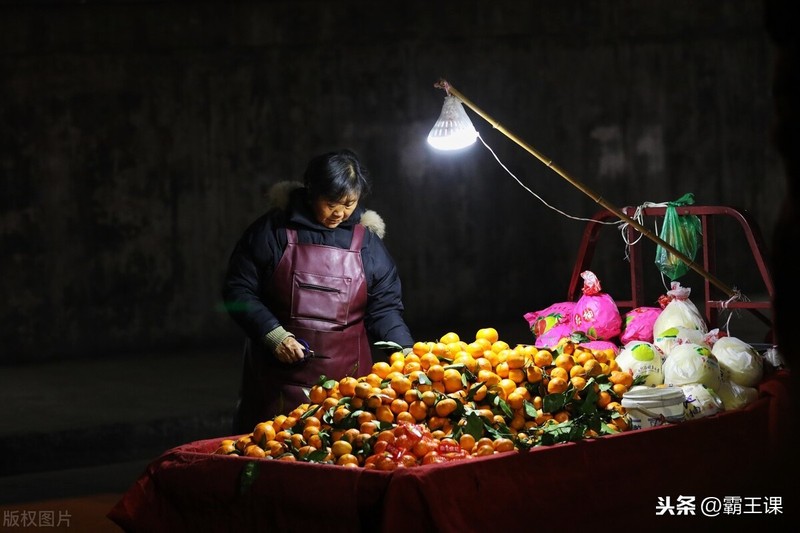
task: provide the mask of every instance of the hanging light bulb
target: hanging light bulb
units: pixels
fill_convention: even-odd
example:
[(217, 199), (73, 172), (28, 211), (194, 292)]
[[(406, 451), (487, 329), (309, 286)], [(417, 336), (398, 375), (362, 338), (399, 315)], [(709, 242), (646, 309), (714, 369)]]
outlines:
[(478, 133), (475, 129), (461, 102), (457, 97), (448, 94), (445, 98), (441, 114), (431, 130), (427, 138), (428, 143), (433, 147), (440, 150), (456, 150), (464, 148), (474, 143), (478, 137)]

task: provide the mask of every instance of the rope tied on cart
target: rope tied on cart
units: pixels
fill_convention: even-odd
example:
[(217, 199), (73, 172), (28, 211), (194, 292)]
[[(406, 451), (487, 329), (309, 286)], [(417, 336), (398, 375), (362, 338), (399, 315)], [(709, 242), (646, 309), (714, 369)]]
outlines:
[[(638, 243), (644, 236), (641, 232), (636, 232), (636, 237), (632, 242), (628, 238), (628, 222), (622, 222), (618, 228), (621, 234), (623, 242), (625, 242), (625, 260), (630, 261), (630, 247)], [(636, 207), (634, 213), (629, 217), (640, 225), (643, 225), (644, 219), (643, 210), (647, 208), (656, 207), (666, 207), (667, 203), (644, 202)], [(654, 218), (653, 224), (655, 234), (659, 233), (658, 221)]]

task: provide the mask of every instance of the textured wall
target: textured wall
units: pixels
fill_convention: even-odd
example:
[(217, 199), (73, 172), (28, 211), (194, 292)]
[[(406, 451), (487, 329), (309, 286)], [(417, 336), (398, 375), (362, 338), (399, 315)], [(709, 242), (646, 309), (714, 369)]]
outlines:
[[(584, 223), (550, 209), (523, 189), (481, 144), (455, 156), (431, 152), (424, 140), (440, 109), (444, 93), (432, 86), (442, 76), (494, 118), (616, 206), (668, 201), (692, 191), (699, 204), (734, 205), (748, 210), (768, 234), (783, 190), (780, 162), (769, 142), (771, 54), (759, 0), (500, 2), (269, 1), (265, 2), (5, 2), (0, 9), (0, 286), (0, 362), (236, 344), (240, 335), (218, 304), (226, 259), (243, 228), (264, 209), (263, 192), (276, 180), (299, 177), (310, 154), (346, 145), (360, 152), (375, 176), (375, 193), (366, 203), (381, 213), (389, 226), (386, 240), (403, 276), (408, 322), (421, 336), (466, 324), (470, 329), (520, 320), (524, 313), (564, 299)], [(573, 217), (590, 217), (599, 206), (473, 114), (480, 134), (508, 169), (549, 204)], [(746, 292), (763, 290), (742, 265), (750, 259), (738, 243), (722, 238), (723, 264), (737, 267), (720, 277)], [(625, 272), (610, 262), (594, 270), (611, 287)], [(618, 238), (610, 243), (616, 261), (625, 254)]]

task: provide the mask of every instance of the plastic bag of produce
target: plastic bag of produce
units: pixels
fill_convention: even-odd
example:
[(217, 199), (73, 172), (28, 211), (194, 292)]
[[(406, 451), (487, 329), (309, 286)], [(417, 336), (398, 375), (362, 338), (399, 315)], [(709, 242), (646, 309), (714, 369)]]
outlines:
[(754, 387), (763, 379), (763, 358), (752, 346), (736, 337), (722, 337), (714, 343), (711, 352), (717, 359), (725, 377), (737, 384), (746, 387)]
[(723, 401), (716, 392), (700, 384), (694, 383), (682, 386), (686, 400), (685, 405), (685, 415), (686, 419), (697, 419), (716, 414), (725, 410)]
[[(701, 221), (696, 215), (678, 215), (677, 207), (692, 205), (694, 201), (693, 193), (687, 193), (676, 201), (667, 203), (662, 229), (659, 237), (691, 261), (695, 259), (701, 233)], [(656, 249), (656, 255), (655, 262), (661, 273), (673, 280), (680, 278), (688, 272), (689, 268), (688, 264), (681, 259), (674, 253), (659, 244)]]
[(572, 319), (572, 330), (582, 332), (592, 340), (607, 340), (620, 336), (622, 319), (618, 308), (614, 300), (609, 294), (602, 292), (601, 285), (595, 274), (588, 270), (581, 273), (584, 283), (582, 290), (583, 294), (575, 304)]
[(664, 384), (671, 386), (681, 386), (693, 383), (698, 383), (717, 391), (722, 381), (722, 375), (719, 363), (708, 348), (697, 344), (688, 343), (675, 346), (667, 356), (662, 365), (662, 370), (664, 377)]
[(663, 309), (656, 307), (637, 307), (628, 312), (624, 315), (623, 326), (623, 330), (620, 336), (620, 341), (623, 345), (633, 341), (642, 341), (652, 343), (654, 339), (653, 334), (653, 325)]
[(624, 346), (616, 357), (616, 362), (620, 369), (624, 371), (632, 374), (634, 379), (645, 376), (644, 385), (651, 386), (660, 385), (664, 383), (664, 378), (662, 370), (662, 355), (659, 349), (652, 343), (641, 341), (632, 341)]
[(698, 330), (704, 333), (708, 332), (708, 328), (702, 316), (695, 305), (689, 298), (691, 292), (691, 288), (683, 287), (677, 282), (672, 282), (671, 288), (661, 300), (663, 309), (653, 324), (653, 331), (654, 339), (661, 337), (666, 330), (675, 327), (681, 327)]
[(538, 348), (552, 348), (559, 344), (562, 339), (570, 337), (572, 333), (572, 327), (570, 323), (564, 324), (557, 324), (546, 331), (543, 335), (536, 337), (534, 345)]
[(720, 387), (716, 390), (723, 403), (725, 410), (731, 410), (743, 407), (755, 401), (758, 397), (758, 390), (753, 387), (747, 387), (739, 385), (728, 379), (722, 379)]
[(537, 311), (526, 313), (524, 316), (528, 323), (531, 331), (537, 338), (542, 336), (556, 326), (564, 324), (570, 325), (575, 303), (566, 301), (555, 303), (544, 309)]

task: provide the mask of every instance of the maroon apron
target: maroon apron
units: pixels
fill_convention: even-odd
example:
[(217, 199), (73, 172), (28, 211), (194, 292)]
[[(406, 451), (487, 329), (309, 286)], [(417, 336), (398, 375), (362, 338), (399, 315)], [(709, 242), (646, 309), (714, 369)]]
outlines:
[(350, 249), (344, 249), (332, 246), (298, 243), (296, 230), (287, 228), (287, 246), (272, 276), (265, 296), (267, 305), (285, 328), (299, 339), (305, 340), (315, 355), (307, 360), (293, 364), (280, 363), (262, 346), (248, 341), (238, 417), (240, 431), (251, 431), (256, 423), (287, 413), (308, 400), (304, 391), (319, 381), (321, 375), (338, 380), (346, 376), (359, 376), (368, 373), (372, 364), (371, 352), (363, 321), (367, 300), (367, 287), (360, 251), (365, 230), (363, 225), (355, 224)]

